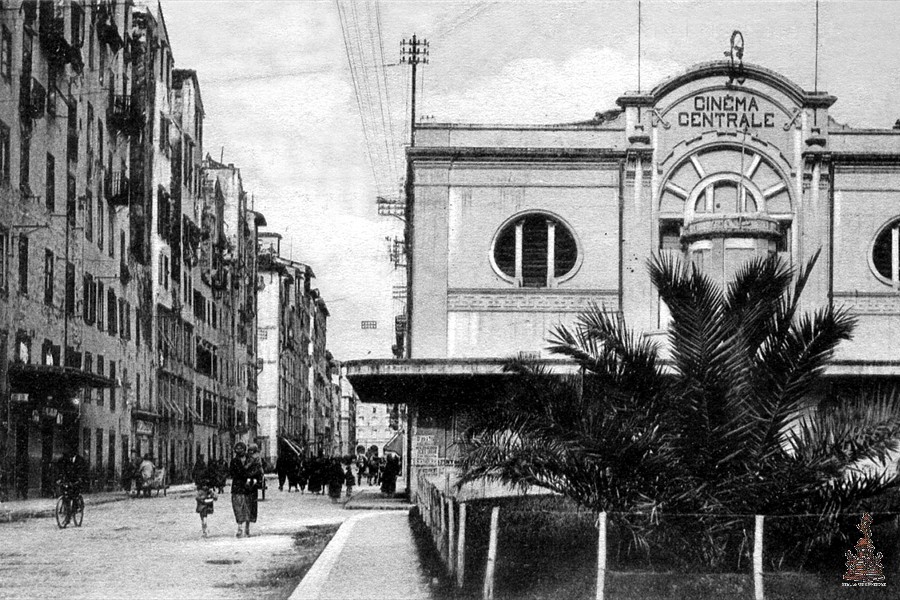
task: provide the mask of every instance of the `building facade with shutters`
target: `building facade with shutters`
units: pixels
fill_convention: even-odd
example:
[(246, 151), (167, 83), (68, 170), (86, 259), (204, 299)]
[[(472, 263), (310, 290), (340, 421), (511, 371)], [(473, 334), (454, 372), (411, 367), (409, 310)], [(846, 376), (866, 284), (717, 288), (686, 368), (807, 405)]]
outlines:
[(0, 10), (0, 495), (54, 493), (54, 461), (67, 449), (79, 450), (89, 463), (93, 488), (114, 488), (130, 451), (153, 454), (158, 466), (167, 468), (171, 480), (185, 477), (199, 453), (227, 459), (234, 441), (255, 439), (255, 288), (256, 230), (265, 220), (248, 205), (236, 168), (201, 161), (204, 111), (196, 72), (176, 69), (159, 3), (12, 1)]
[(723, 282), (749, 257), (777, 253), (796, 266), (820, 253), (803, 299), (806, 311), (833, 302), (859, 317), (853, 340), (841, 344), (826, 373), (833, 386), (867, 385), (876, 380), (895, 386), (900, 372), (900, 212), (896, 195), (900, 185), (900, 130), (860, 129), (836, 123), (828, 114), (836, 98), (824, 92), (810, 92), (767, 68), (745, 64), (738, 73), (728, 61), (702, 63), (657, 85), (651, 91), (621, 95), (615, 108), (586, 121), (560, 125), (507, 126), (418, 123), (408, 157), (410, 168), (407, 212), (410, 259), (409, 351), (405, 360), (348, 362), (348, 376), (363, 402), (408, 402), (413, 472), (434, 473), (453, 463), (460, 405), (488, 401), (502, 383), (501, 363), (512, 355), (549, 359), (547, 337), (555, 323), (569, 324), (592, 302), (622, 314), (634, 330), (664, 343), (668, 314), (651, 284), (645, 264), (654, 253), (673, 252)]
[(80, 450), (90, 463), (90, 477), (97, 487), (114, 482), (134, 441), (128, 410), (138, 395), (145, 393), (153, 371), (148, 327), (142, 327), (140, 282), (146, 278), (147, 264), (136, 250), (132, 223), (142, 199), (141, 172), (131, 162), (131, 147), (140, 140), (143, 116), (131, 108), (132, 84), (126, 38), (133, 19), (129, 5), (120, 3), (6, 2), (0, 14), (0, 487), (7, 496), (53, 494), (55, 477), (53, 462), (66, 450)]

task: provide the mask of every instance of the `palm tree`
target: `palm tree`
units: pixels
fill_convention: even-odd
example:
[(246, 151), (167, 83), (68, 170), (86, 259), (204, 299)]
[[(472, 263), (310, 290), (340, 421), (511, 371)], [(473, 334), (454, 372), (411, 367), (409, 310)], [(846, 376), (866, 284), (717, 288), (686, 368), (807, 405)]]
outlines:
[[(508, 391), (495, 406), (475, 416), (464, 437), (462, 483), (480, 478), (551, 489), (594, 511), (735, 515), (813, 513), (829, 524), (842, 512), (870, 506), (900, 485), (899, 475), (864, 467), (864, 463), (884, 466), (900, 445), (900, 401), (891, 393), (838, 394), (829, 404), (818, 406), (823, 370), (839, 343), (850, 338), (855, 322), (851, 315), (830, 305), (809, 313), (800, 313), (800, 299), (819, 254), (797, 273), (775, 256), (748, 261), (724, 289), (698, 270), (667, 254), (649, 261), (650, 278), (671, 313), (666, 361), (656, 343), (629, 330), (621, 316), (595, 305), (580, 315), (573, 328), (558, 326), (551, 334), (551, 352), (572, 359), (581, 368), (576, 376), (553, 376), (537, 365), (511, 361), (506, 368), (514, 374)], [(646, 528), (635, 538), (646, 544)], [(724, 529), (735, 524), (717, 520)]]

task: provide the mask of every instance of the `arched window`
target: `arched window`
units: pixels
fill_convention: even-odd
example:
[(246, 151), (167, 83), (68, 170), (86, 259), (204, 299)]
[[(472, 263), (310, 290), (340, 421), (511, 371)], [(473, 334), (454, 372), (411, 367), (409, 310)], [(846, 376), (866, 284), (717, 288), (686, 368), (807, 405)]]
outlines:
[(892, 285), (896, 288), (900, 288), (900, 218), (894, 220), (882, 228), (877, 235), (872, 245), (871, 256), (871, 266), (878, 277), (885, 283)]
[(556, 217), (543, 213), (527, 213), (507, 222), (495, 237), (492, 254), (495, 270), (506, 279), (522, 287), (540, 288), (545, 287), (554, 287), (560, 281), (573, 274), (578, 262), (578, 247), (574, 236), (567, 226)]

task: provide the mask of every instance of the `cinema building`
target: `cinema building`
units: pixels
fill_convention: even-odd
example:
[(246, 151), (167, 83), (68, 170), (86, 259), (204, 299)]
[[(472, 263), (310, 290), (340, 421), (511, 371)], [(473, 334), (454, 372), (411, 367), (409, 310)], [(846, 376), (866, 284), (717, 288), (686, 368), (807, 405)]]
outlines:
[(623, 313), (630, 327), (663, 341), (668, 314), (651, 284), (645, 264), (653, 252), (676, 251), (721, 282), (749, 257), (777, 252), (797, 266), (822, 250), (804, 298), (806, 311), (830, 302), (846, 307), (859, 318), (853, 341), (843, 343), (826, 373), (835, 382), (898, 381), (900, 359), (900, 130), (854, 129), (831, 120), (828, 109), (839, 99), (824, 92), (810, 92), (767, 68), (747, 65), (737, 74), (727, 61), (700, 64), (657, 85), (651, 92), (621, 95), (616, 108), (587, 121), (563, 125), (511, 126), (430, 123), (416, 125), (414, 146), (408, 152), (411, 180), (407, 209), (410, 268), (408, 357), (404, 359), (349, 362), (348, 376), (363, 402), (408, 402), (412, 482), (418, 472), (435, 473), (452, 462), (459, 404), (488, 401), (505, 359), (520, 354), (548, 357), (545, 340), (554, 323), (570, 323), (592, 301)]

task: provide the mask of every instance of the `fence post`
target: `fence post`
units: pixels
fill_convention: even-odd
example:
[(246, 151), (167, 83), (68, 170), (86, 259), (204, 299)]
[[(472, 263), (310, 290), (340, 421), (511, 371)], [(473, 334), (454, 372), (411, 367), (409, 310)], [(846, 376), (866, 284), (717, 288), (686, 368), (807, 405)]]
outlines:
[(755, 600), (764, 600), (763, 565), (764, 515), (755, 515), (754, 549), (753, 550), (753, 566), (754, 588)]
[(452, 497), (447, 499), (448, 507), (448, 571), (450, 575), (453, 575), (455, 570), (455, 556), (454, 533), (455, 526), (454, 501)]
[(483, 600), (493, 600), (494, 596), (494, 575), (496, 559), (499, 515), (499, 506), (492, 507), (490, 529), (488, 552), (483, 591)]
[(604, 600), (605, 588), (605, 579), (607, 567), (606, 563), (607, 555), (607, 513), (604, 511), (599, 513), (598, 518), (598, 548), (597, 563), (596, 600)]
[(457, 551), (456, 560), (457, 560), (456, 571), (457, 587), (462, 588), (464, 584), (465, 552), (466, 524), (466, 502), (461, 502), (459, 506), (459, 523)]

